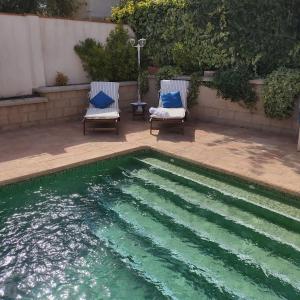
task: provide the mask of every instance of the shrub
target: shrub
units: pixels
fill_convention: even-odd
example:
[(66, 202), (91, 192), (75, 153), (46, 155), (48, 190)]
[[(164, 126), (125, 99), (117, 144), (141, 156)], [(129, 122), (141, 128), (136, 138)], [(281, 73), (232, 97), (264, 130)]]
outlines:
[(115, 30), (111, 32), (107, 40), (107, 43), (105, 49), (106, 53), (107, 65), (107, 75), (109, 80), (120, 81), (133, 80), (137, 80), (137, 66), (136, 49), (130, 45), (128, 32), (119, 25)]
[(191, 75), (187, 100), (187, 104), (189, 108), (190, 107), (196, 104), (199, 93), (199, 88), (202, 82), (202, 73), (198, 73), (196, 72)]
[(68, 76), (67, 76), (61, 72), (57, 72), (56, 79), (55, 77), (55, 82), (57, 86), (63, 86), (67, 85), (69, 80)]
[(245, 67), (241, 67), (237, 68), (224, 70), (217, 72), (213, 80), (213, 86), (218, 90), (218, 95), (223, 97), (225, 100), (229, 100), (235, 102), (243, 101), (248, 108), (250, 108), (254, 106), (257, 100), (255, 92), (252, 88), (249, 82), (250, 78), (249, 73)]
[(74, 47), (75, 51), (80, 58), (82, 62), (84, 70), (88, 73), (89, 77), (94, 81), (99, 81), (108, 79), (107, 74), (107, 65), (108, 61), (106, 52), (104, 48), (100, 43), (93, 39), (88, 38), (84, 41), (80, 41), (79, 44)]
[(161, 80), (173, 79), (179, 75), (180, 75), (181, 71), (178, 67), (169, 66), (165, 66), (161, 68), (160, 68), (157, 74), (156, 73), (156, 77), (158, 81), (159, 84)]
[(107, 40), (106, 47), (93, 39), (87, 39), (84, 41), (78, 42), (80, 43), (73, 48), (82, 61), (83, 67), (93, 81), (105, 80), (112, 81), (119, 81), (136, 80), (138, 75), (137, 73), (136, 50), (129, 43), (129, 36), (127, 31), (120, 26), (118, 26), (115, 30), (111, 32)]
[(271, 73), (267, 78), (266, 78), (262, 93), (265, 113), (267, 117), (277, 119), (286, 119), (292, 116), (295, 106), (295, 99), (300, 93), (300, 71), (285, 68), (281, 68)]

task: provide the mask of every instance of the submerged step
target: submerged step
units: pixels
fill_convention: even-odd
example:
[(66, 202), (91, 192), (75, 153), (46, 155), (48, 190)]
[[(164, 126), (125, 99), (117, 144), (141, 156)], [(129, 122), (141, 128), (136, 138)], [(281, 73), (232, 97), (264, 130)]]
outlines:
[[(112, 252), (101, 245), (101, 250), (98, 252), (92, 251), (82, 260), (78, 260), (65, 268), (68, 277), (77, 278), (76, 282), (73, 282), (69, 284), (70, 292), (67, 299), (80, 299), (79, 293), (84, 299), (99, 299), (99, 295), (101, 295), (101, 299), (121, 299), (125, 300), (132, 299), (155, 299), (166, 299), (162, 293), (157, 289), (155, 285), (148, 281), (139, 274), (131, 269), (129, 270), (125, 263), (119, 257), (115, 256)], [(52, 299), (61, 299), (62, 295), (61, 284), (52, 292)], [(45, 299), (49, 299), (49, 295), (44, 297), (35, 297), (33, 295), (25, 299), (36, 299), (40, 298)], [(82, 282), (81, 285), (78, 289), (78, 281)], [(43, 289), (41, 285), (39, 293), (41, 293)], [(81, 295), (80, 291), (84, 291)], [(76, 289), (74, 287), (74, 283), (75, 283)]]
[[(300, 203), (297, 205), (293, 205), (282, 201), (278, 201), (266, 196), (261, 195), (257, 192), (257, 188), (253, 185), (249, 184), (251, 191), (235, 186), (229, 184), (203, 174), (198, 173), (187, 169), (170, 162), (151, 157), (145, 158), (136, 158), (136, 160), (145, 164), (150, 167), (159, 169), (181, 177), (188, 180), (218, 191), (218, 192), (223, 194), (225, 196), (234, 197), (237, 201), (237, 203), (246, 203), (255, 205), (262, 208), (266, 209), (275, 213), (281, 214), (295, 220), (300, 222)], [(224, 179), (226, 176), (224, 173)]]
[[(260, 271), (261, 279), (267, 282), (273, 278), (277, 281), (276, 285), (288, 285), (287, 290), (294, 289), (296, 294), (300, 294), (300, 268), (296, 266), (291, 262), (265, 250), (260, 248), (254, 243), (249, 240), (246, 240), (209, 221), (202, 217), (194, 214), (175, 205), (172, 201), (164, 198), (161, 194), (150, 191), (141, 186), (135, 184), (127, 185), (123, 185), (120, 187), (124, 194), (128, 194), (140, 203), (154, 211), (153, 215), (157, 216), (161, 214), (163, 218), (171, 220), (167, 224), (171, 227), (175, 227), (177, 232), (183, 231), (187, 229), (196, 235), (190, 237), (186, 231), (181, 235), (187, 235), (191, 240), (199, 239), (200, 244), (209, 251), (216, 252), (218, 256), (222, 258), (226, 256), (229, 263), (234, 263), (235, 267), (243, 272), (247, 273), (254, 278), (258, 277)], [(232, 255), (239, 259), (231, 258)], [(246, 268), (252, 268), (253, 271), (249, 270)]]
[(278, 241), (280, 243), (285, 244), (293, 248), (298, 252), (300, 251), (300, 243), (299, 234), (281, 227), (266, 220), (258, 217), (249, 212), (241, 210), (240, 208), (228, 205), (211, 196), (211, 197), (182, 184), (173, 181), (165, 177), (160, 176), (149, 170), (145, 169), (140, 169), (130, 173), (130, 176), (140, 179), (154, 186), (159, 190), (166, 191), (172, 194), (176, 197), (178, 197), (190, 204), (205, 210), (213, 212), (237, 224), (241, 225), (268, 237), (272, 240)]
[(190, 281), (183, 276), (182, 271), (178, 272), (171, 263), (159, 256), (159, 252), (157, 252), (155, 256), (151, 251), (153, 251), (141, 241), (137, 240), (133, 235), (128, 233), (122, 229), (119, 225), (114, 223), (104, 228), (99, 228), (96, 233), (97, 237), (106, 244), (106, 246), (123, 259), (123, 262), (127, 264), (130, 269), (134, 269), (136, 271), (148, 281), (155, 285), (164, 296), (173, 299), (211, 299), (205, 293), (198, 288), (194, 286), (192, 281)]
[(211, 285), (227, 293), (222, 296), (225, 297), (228, 293), (232, 298), (246, 299), (261, 299), (266, 296), (269, 299), (280, 299), (273, 291), (261, 286), (259, 282), (253, 282), (227, 265), (222, 261), (208, 255), (207, 251), (202, 251), (191, 241), (187, 242), (186, 240), (179, 237), (167, 227), (158, 222), (145, 212), (141, 211), (136, 207), (126, 202), (124, 203), (119, 203), (111, 208), (118, 216), (122, 220), (131, 227), (143, 238), (148, 238), (155, 246), (164, 248), (169, 251), (171, 257), (177, 259), (185, 265), (188, 265), (190, 269), (201, 277), (206, 279)]

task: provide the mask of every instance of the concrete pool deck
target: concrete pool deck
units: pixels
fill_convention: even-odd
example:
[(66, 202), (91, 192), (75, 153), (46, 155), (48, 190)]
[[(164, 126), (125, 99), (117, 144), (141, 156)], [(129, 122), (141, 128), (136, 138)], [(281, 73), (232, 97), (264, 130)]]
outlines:
[(300, 152), (296, 152), (297, 144), (296, 138), (288, 137), (241, 128), (208, 123), (200, 123), (187, 122), (184, 135), (165, 130), (155, 132), (155, 136), (149, 134), (149, 123), (142, 121), (132, 121), (129, 115), (124, 115), (121, 120), (119, 136), (108, 132), (89, 132), (86, 136), (82, 136), (82, 122), (69, 122), (40, 127), (35, 127), (4, 132), (0, 136), (0, 185), (11, 183), (60, 170), (70, 167), (110, 157), (115, 155), (149, 147), (203, 165), (248, 179), (289, 192), (300, 195)]

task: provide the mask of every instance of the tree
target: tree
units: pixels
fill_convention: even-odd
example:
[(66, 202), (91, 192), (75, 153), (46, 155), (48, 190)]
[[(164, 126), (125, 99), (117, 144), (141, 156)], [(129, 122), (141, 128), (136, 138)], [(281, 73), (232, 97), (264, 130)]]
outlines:
[(29, 13), (42, 15), (49, 16), (53, 16), (68, 17), (73, 15), (79, 7), (81, 2), (78, 0), (62, 0), (64, 1), (58, 0), (0, 0), (0, 12), (17, 13)]
[(146, 55), (158, 65), (176, 65), (182, 67), (186, 73), (204, 69), (221, 69), (245, 65), (250, 69), (254, 76), (264, 76), (281, 66), (300, 68), (300, 0), (261, 0), (257, 1), (245, 0), (123, 0), (120, 5), (113, 9), (112, 20), (130, 25), (138, 38), (143, 37), (147, 39), (147, 46), (144, 51), (144, 56)]

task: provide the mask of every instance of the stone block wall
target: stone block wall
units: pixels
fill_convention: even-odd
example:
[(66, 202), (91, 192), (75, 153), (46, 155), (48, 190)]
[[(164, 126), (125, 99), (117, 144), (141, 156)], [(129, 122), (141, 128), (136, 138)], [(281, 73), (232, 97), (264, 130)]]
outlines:
[[(79, 120), (83, 117), (88, 105), (88, 99), (89, 85), (73, 85), (75, 86), (57, 87), (45, 87), (34, 90), (40, 95), (37, 97), (31, 98), (0, 101), (0, 130), (6, 130), (54, 123), (72, 120)], [(119, 104), (121, 111), (126, 111), (130, 109), (130, 102), (136, 101), (137, 89), (137, 82), (122, 82), (120, 85), (119, 95), (120, 94)]]
[(235, 103), (218, 97), (216, 90), (203, 86), (202, 85), (199, 92), (198, 103), (191, 110), (193, 117), (200, 120), (213, 122), (217, 123), (237, 126), (241, 127), (252, 128), (264, 131), (288, 135), (297, 135), (299, 126), (297, 118), (298, 112), (298, 105), (295, 109), (295, 112), (292, 118), (285, 120), (275, 120), (266, 117), (264, 112), (263, 103), (261, 97), (261, 91), (264, 84), (260, 81), (253, 81), (252, 83), (258, 97), (258, 101), (255, 109), (251, 111), (239, 103)]
[[(40, 88), (35, 91), (40, 96), (32, 98), (0, 101), (0, 130), (5, 130), (53, 123), (70, 120), (80, 120), (83, 116), (88, 105), (88, 98), (89, 84), (60, 87), (46, 87)], [(256, 109), (252, 111), (243, 107), (239, 104), (224, 100), (219, 97), (214, 89), (201, 86), (199, 92), (197, 104), (190, 109), (190, 118), (194, 120), (204, 121), (249, 128), (253, 128), (261, 130), (280, 134), (297, 136), (299, 130), (299, 126), (297, 117), (299, 109), (295, 109), (295, 113), (293, 117), (287, 120), (273, 120), (266, 117), (263, 110), (263, 104), (260, 97), (262, 85), (261, 80), (252, 82), (259, 98)], [(121, 82), (119, 93), (120, 94), (119, 105), (122, 112), (127, 112), (131, 110), (130, 103), (137, 100), (137, 82)], [(149, 82), (150, 86), (149, 92), (144, 96), (142, 100), (147, 102), (149, 107), (158, 105), (158, 86), (156, 80), (152, 77)]]
[[(252, 111), (238, 103), (234, 103), (217, 96), (217, 90), (203, 86), (200, 87), (199, 94), (196, 105), (190, 108), (190, 118), (199, 121), (212, 122), (227, 125), (231, 125), (241, 127), (258, 129), (263, 131), (276, 133), (280, 134), (296, 136), (299, 130), (298, 115), (299, 109), (297, 105), (293, 117), (287, 120), (274, 120), (266, 117), (264, 113), (263, 103), (261, 97), (261, 93), (263, 85), (263, 80), (252, 80), (251, 83), (256, 92), (258, 97), (258, 101), (255, 109)], [(156, 106), (158, 102), (158, 89), (155, 77), (150, 77), (150, 90), (145, 99), (155, 99)], [(190, 78), (178, 78), (187, 80)]]

